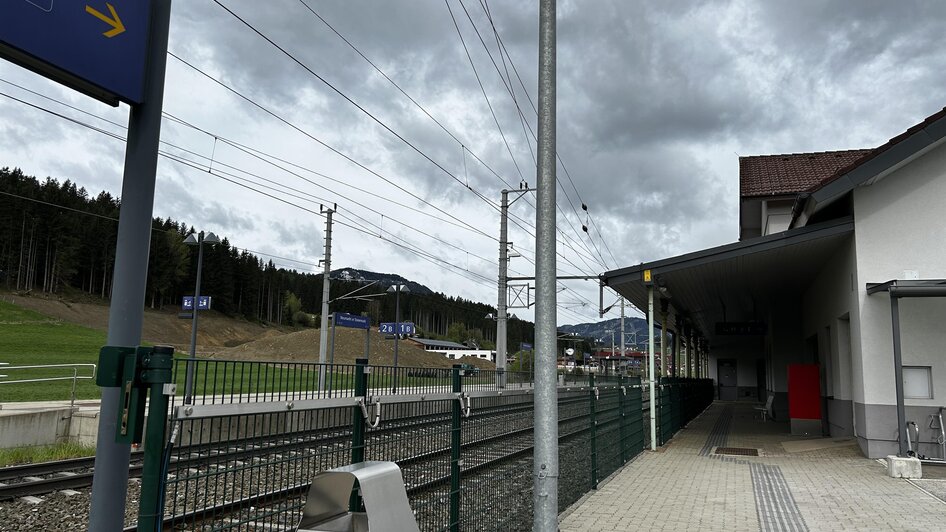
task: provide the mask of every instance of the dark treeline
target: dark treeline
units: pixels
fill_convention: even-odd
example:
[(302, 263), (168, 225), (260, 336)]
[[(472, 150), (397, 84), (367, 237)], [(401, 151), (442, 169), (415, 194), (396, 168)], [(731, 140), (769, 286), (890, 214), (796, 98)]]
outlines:
[[(0, 176), (0, 200), (0, 284), (8, 290), (59, 295), (80, 292), (104, 300), (110, 297), (120, 201), (105, 191), (93, 196), (71, 181), (59, 182), (49, 177), (42, 182), (15, 169), (2, 168)], [(237, 248), (221, 235), (222, 244), (205, 245), (201, 292), (213, 298), (213, 309), (228, 315), (255, 321), (284, 324), (312, 322), (321, 307), (322, 275), (288, 270)], [(182, 296), (193, 294), (197, 264), (197, 249), (182, 242), (195, 229), (175, 220), (154, 218), (145, 304), (152, 308), (179, 307)], [(401, 295), (402, 321), (413, 321), (426, 336), (465, 341), (473, 340), (480, 347), (493, 347), (495, 338), (495, 322), (485, 316), (496, 311), (494, 307), (440, 294), (410, 294)], [(332, 311), (367, 314), (374, 324), (394, 320), (395, 298), (391, 294), (369, 301), (345, 300), (332, 303)], [(512, 318), (508, 325), (509, 351), (516, 351), (520, 342), (533, 342), (533, 323)], [(363, 286), (356, 281), (332, 280), (331, 297), (337, 297)], [(370, 288), (365, 292), (382, 292), (386, 285), (377, 290)], [(300, 312), (310, 315), (300, 320)]]

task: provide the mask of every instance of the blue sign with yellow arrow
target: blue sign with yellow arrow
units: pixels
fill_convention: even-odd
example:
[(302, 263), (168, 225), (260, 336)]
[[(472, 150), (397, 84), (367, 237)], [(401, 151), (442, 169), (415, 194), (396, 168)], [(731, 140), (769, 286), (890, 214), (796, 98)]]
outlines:
[(0, 9), (0, 56), (112, 105), (117, 105), (120, 100), (130, 104), (141, 104), (143, 100), (146, 54), (149, 40), (151, 0), (4, 0)]

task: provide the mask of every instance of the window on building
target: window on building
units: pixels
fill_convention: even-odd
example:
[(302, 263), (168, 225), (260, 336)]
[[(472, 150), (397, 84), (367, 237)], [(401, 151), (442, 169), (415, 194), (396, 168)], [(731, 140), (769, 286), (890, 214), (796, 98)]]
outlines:
[(903, 383), (904, 397), (910, 399), (933, 399), (932, 380), (932, 374), (930, 366), (903, 366)]

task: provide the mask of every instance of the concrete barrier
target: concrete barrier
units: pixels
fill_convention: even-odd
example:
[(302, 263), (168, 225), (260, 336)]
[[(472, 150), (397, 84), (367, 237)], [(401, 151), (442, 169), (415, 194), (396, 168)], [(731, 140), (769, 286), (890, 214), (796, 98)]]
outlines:
[(915, 457), (900, 457), (892, 455), (888, 455), (886, 459), (888, 476), (895, 478), (916, 479), (922, 478), (922, 465), (919, 459)]
[(0, 448), (7, 448), (40, 445), (48, 445), (63, 441), (68, 438), (70, 421), (70, 408), (63, 408), (38, 411), (16, 411), (6, 410), (0, 411)]

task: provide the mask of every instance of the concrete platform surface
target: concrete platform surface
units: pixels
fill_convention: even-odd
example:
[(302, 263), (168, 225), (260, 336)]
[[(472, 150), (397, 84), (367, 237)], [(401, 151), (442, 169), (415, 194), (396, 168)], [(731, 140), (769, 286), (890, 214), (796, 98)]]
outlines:
[[(761, 422), (751, 404), (716, 402), (657, 452), (646, 451), (593, 492), (564, 512), (560, 525), (563, 532), (648, 530), (653, 531), (787, 531), (881, 530), (914, 531), (946, 530), (946, 503), (936, 495), (946, 496), (942, 481), (912, 481), (887, 477), (884, 464), (864, 457), (851, 439), (851, 445), (812, 445), (812, 451), (799, 451), (805, 445), (790, 445), (791, 453), (781, 443), (804, 439), (790, 436), (788, 423)], [(716, 454), (717, 447), (758, 450), (760, 456)]]

